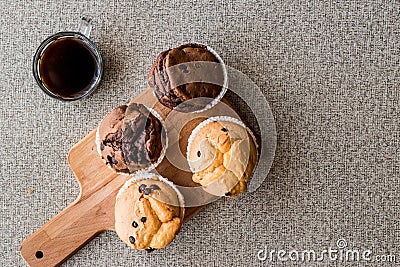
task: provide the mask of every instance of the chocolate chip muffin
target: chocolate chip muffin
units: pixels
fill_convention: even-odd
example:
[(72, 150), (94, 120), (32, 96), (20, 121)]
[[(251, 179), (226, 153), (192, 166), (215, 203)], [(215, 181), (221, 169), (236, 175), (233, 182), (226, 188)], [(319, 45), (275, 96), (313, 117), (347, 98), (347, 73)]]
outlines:
[(187, 157), (189, 165), (193, 173), (192, 180), (197, 183), (203, 186), (204, 190), (211, 194), (219, 196), (229, 196), (233, 197), (246, 190), (248, 182), (257, 163), (258, 157), (255, 139), (253, 135), (247, 127), (240, 121), (230, 117), (222, 116), (208, 119), (199, 124), (193, 131), (189, 138), (187, 153)]
[(144, 250), (142, 249), (150, 250), (164, 248), (173, 240), (179, 231), (183, 222), (184, 214), (184, 202), (183, 197), (177, 188), (170, 182), (161, 176), (149, 173), (140, 173), (127, 182), (118, 193), (115, 206), (115, 228), (120, 239), (134, 249)]
[(161, 160), (163, 156), (163, 149), (166, 145), (166, 138), (164, 130), (161, 123), (161, 119), (157, 113), (141, 104), (133, 103), (127, 104), (116, 108), (106, 115), (99, 125), (96, 135), (97, 148), (100, 155), (107, 165), (118, 173), (128, 174), (132, 174), (140, 170), (148, 170), (154, 168)]
[[(154, 92), (160, 102), (171, 109), (176, 108), (182, 111), (197, 111), (201, 109), (209, 108), (222, 98), (226, 90), (227, 85), (226, 70), (222, 60), (212, 49), (204, 45), (195, 43), (187, 43), (171, 49), (161, 52), (153, 64), (148, 75), (149, 85), (154, 88)], [(195, 101), (187, 101), (200, 98), (201, 96), (201, 100)], [(207, 64), (207, 62), (210, 62), (218, 64)], [(205, 80), (210, 83), (200, 81)]]

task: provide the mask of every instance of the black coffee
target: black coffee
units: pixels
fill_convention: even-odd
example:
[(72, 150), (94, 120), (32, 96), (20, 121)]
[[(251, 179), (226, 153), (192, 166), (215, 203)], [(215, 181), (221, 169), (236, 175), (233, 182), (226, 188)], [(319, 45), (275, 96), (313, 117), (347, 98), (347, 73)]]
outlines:
[(43, 83), (52, 93), (62, 97), (75, 97), (83, 94), (91, 83), (94, 81), (96, 74), (97, 67), (96, 60), (93, 54), (87, 44), (80, 40), (75, 38), (62, 38), (51, 43), (44, 52), (40, 59), (39, 68), (40, 75)]

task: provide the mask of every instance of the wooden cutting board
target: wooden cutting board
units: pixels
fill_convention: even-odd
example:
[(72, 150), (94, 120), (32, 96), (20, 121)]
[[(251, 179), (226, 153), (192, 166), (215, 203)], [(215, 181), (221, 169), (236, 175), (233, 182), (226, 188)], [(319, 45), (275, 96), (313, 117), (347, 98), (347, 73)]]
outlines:
[[(126, 175), (119, 175), (106, 166), (99, 156), (96, 147), (95, 140), (96, 128), (69, 150), (68, 162), (80, 186), (80, 193), (76, 200), (22, 242), (20, 249), (21, 255), (30, 266), (55, 266), (59, 265), (101, 232), (107, 230), (114, 230), (114, 208), (116, 195), (121, 187), (131, 177)], [(193, 128), (198, 124), (200, 119), (190, 119), (189, 114), (174, 112), (167, 129), (169, 146), (167, 150), (177, 144), (186, 156), (186, 150), (187, 140)], [(179, 185), (186, 186), (196, 186), (191, 179), (191, 173), (177, 169), (165, 158), (156, 169), (158, 173)], [(139, 95), (131, 100), (152, 107), (165, 119), (171, 111), (158, 102), (153, 93), (151, 88), (147, 88)], [(226, 105), (230, 103), (224, 98), (221, 103), (206, 111), (192, 116), (203, 117), (226, 115), (237, 117)], [(191, 207), (185, 209), (185, 222), (194, 215), (203, 207)], [(178, 130), (183, 126), (182, 132)]]

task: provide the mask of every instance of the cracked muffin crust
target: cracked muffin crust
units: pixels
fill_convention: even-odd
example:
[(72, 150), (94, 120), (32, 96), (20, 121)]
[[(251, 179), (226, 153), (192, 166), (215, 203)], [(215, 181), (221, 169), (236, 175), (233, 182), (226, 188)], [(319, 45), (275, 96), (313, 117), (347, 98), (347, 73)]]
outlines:
[(97, 129), (96, 135), (97, 149), (100, 155), (107, 165), (119, 173), (130, 173), (126, 163), (122, 149), (122, 132), (123, 120), (125, 116), (127, 105), (123, 105), (114, 109), (105, 116)]
[(130, 173), (134, 173), (136, 171), (145, 169), (157, 162), (162, 152), (162, 135), (166, 133), (162, 129), (162, 125), (159, 119), (154, 116), (149, 110), (148, 108), (141, 104), (131, 103), (127, 108), (122, 129), (122, 150)]
[(219, 196), (229, 196), (233, 197), (246, 190), (248, 182), (257, 163), (258, 157), (255, 139), (249, 129), (239, 120), (229, 117), (213, 117), (202, 122), (194, 129), (189, 139), (187, 157), (189, 165), (193, 173), (192, 180), (197, 183), (201, 184), (208, 193)]
[(157, 164), (162, 157), (163, 151), (162, 138), (165, 136), (160, 119), (155, 116), (148, 108), (141, 104), (133, 103), (115, 108), (103, 118), (97, 130), (96, 137), (97, 149), (100, 155), (107, 165), (118, 173), (131, 174), (137, 171), (149, 168)]
[[(205, 97), (214, 99), (224, 93), (223, 88), (225, 76), (223, 62), (216, 53), (204, 45), (195, 43), (187, 43), (171, 49), (161, 52), (153, 64), (148, 75), (149, 85), (154, 88), (154, 92), (160, 102), (164, 105), (172, 109), (180, 105), (179, 108), (183, 110), (188, 110), (196, 108), (203, 108), (212, 102), (210, 99), (203, 99), (200, 101), (181, 104), (188, 100), (201, 97)], [(188, 83), (186, 82), (196, 80), (196, 77), (206, 77), (215, 82), (212, 83), (200, 82), (192, 82)], [(221, 64), (203, 64), (204, 61), (219, 63)], [(183, 64), (188, 62), (198, 62), (194, 64)], [(175, 65), (179, 66), (176, 68), (170, 68)], [(185, 81), (184, 85), (181, 81)]]
[(117, 196), (115, 207), (115, 228), (120, 239), (132, 248), (142, 250), (152, 250), (166, 247), (175, 237), (179, 231), (183, 222), (184, 214), (184, 201), (182, 196), (178, 190), (172, 183), (158, 175), (147, 173), (142, 173), (137, 175), (126, 183), (121, 189)]

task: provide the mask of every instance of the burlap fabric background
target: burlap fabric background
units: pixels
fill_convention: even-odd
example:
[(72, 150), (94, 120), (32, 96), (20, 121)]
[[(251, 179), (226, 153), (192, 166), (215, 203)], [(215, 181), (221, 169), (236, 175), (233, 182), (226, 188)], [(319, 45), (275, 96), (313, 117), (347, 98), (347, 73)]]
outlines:
[[(316, 263), (258, 261), (257, 254), (261, 248), (292, 250), (336, 248), (338, 238), (346, 239), (349, 248), (370, 249), (376, 254), (395, 254), (400, 263), (400, 166), (400, 71), (400, 5), (398, 1), (233, 1), (229, 4), (206, 1), (108, 1), (2, 1), (0, 5), (0, 115), (1, 138), (0, 159), (1, 206), (0, 261), (2, 266), (25, 266), (18, 249), (22, 240), (72, 202), (80, 191), (67, 162), (67, 150), (95, 127), (105, 113), (140, 92), (151, 63), (160, 51), (187, 41), (200, 41), (213, 47), (229, 65), (245, 73), (262, 89), (272, 108), (276, 121), (278, 136), (276, 157), (271, 171), (259, 190), (235, 200), (224, 199), (210, 205), (184, 226), (178, 237), (168, 248), (150, 253), (132, 251), (120, 241), (114, 232), (105, 232), (97, 237), (66, 262), (65, 266), (241, 266), (280, 264), (297, 266), (301, 264), (310, 266)], [(46, 36), (62, 30), (75, 30), (82, 13), (94, 16), (92, 38), (102, 52), (105, 62), (105, 73), (101, 86), (91, 97), (72, 103), (63, 103), (46, 97), (35, 84), (31, 72), (31, 62), (35, 49)], [(351, 265), (327, 260), (318, 265)], [(366, 265), (365, 261), (351, 264)]]

